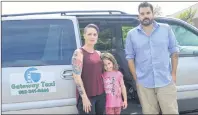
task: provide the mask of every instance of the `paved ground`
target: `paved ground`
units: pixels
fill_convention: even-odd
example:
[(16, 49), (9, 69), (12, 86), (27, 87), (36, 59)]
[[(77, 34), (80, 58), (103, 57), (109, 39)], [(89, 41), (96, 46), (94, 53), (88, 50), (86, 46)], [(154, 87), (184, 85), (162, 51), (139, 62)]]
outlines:
[[(142, 114), (141, 110), (141, 106), (134, 101), (128, 101), (128, 108), (124, 110), (122, 110), (121, 114)], [(195, 113), (186, 113), (188, 114), (192, 114), (196, 115), (197, 114), (198, 115), (198, 112), (193, 112)], [(183, 115), (187, 115), (185, 114), (180, 114)]]
[(141, 106), (134, 101), (128, 101), (128, 105), (127, 109), (123, 110), (122, 110), (121, 114), (141, 114), (142, 113), (141, 110)]

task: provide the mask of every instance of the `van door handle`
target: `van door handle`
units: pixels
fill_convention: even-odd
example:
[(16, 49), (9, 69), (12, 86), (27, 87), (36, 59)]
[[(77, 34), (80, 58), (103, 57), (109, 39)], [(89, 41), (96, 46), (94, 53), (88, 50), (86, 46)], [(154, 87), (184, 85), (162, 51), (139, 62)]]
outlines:
[(72, 73), (64, 73), (66, 74), (61, 74), (64, 76), (72, 76)]
[(62, 80), (63, 79), (68, 79), (66, 80), (70, 79), (73, 79), (72, 74), (73, 76), (73, 71), (71, 70), (64, 70), (61, 75)]

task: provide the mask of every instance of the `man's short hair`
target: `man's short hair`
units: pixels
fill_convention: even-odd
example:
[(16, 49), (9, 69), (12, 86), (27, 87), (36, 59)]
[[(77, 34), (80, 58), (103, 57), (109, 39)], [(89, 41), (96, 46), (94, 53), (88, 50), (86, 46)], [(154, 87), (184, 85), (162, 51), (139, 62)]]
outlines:
[(152, 12), (153, 12), (153, 8), (152, 4), (151, 4), (147, 2), (144, 2), (140, 3), (138, 7), (138, 11), (140, 12), (140, 8), (146, 7), (150, 7)]

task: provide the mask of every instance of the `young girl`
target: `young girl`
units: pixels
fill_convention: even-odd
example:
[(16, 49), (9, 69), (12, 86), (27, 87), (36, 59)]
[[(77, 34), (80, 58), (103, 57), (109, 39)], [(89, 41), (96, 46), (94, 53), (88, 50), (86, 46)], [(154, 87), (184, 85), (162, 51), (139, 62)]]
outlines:
[[(118, 71), (118, 66), (117, 62), (112, 54), (108, 53), (103, 53), (101, 56), (102, 59), (104, 64), (104, 69), (105, 71), (103, 75), (104, 86), (106, 95), (106, 114), (120, 114), (121, 112), (121, 108), (126, 109), (127, 107), (127, 99), (126, 88), (124, 84), (122, 72)], [(122, 100), (122, 95), (124, 100), (123, 102)]]

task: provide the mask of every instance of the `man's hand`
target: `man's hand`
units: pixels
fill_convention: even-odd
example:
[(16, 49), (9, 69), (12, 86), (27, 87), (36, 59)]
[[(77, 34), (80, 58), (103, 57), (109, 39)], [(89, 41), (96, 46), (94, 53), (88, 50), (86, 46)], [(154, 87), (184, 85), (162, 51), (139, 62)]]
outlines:
[(176, 75), (174, 74), (172, 74), (172, 78), (175, 83), (176, 83)]

